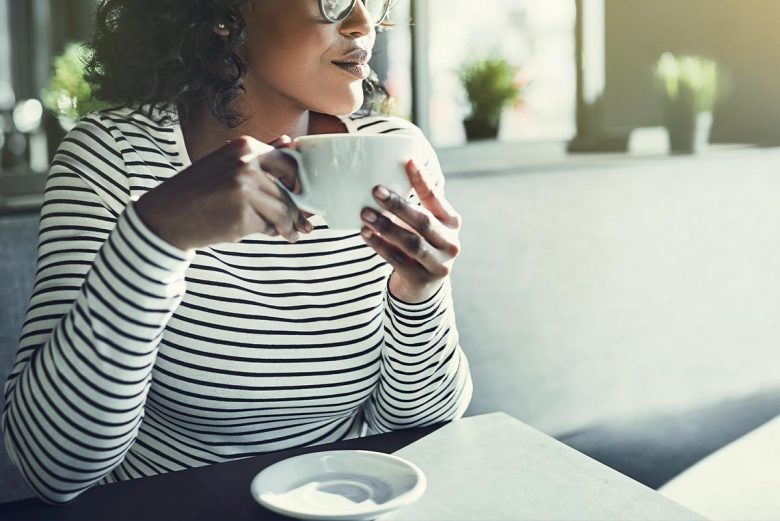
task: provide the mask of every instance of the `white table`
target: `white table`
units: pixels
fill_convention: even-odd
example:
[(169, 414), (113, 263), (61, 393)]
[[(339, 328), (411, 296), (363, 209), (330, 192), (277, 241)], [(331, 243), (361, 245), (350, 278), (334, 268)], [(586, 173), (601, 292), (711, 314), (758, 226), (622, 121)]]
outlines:
[(395, 453), (417, 464), (427, 476), (428, 490), (416, 504), (390, 515), (386, 519), (407, 521), (444, 520), (606, 520), (691, 520), (704, 518), (637, 482), (609, 468), (503, 413), (495, 413), (465, 419), (449, 424)]

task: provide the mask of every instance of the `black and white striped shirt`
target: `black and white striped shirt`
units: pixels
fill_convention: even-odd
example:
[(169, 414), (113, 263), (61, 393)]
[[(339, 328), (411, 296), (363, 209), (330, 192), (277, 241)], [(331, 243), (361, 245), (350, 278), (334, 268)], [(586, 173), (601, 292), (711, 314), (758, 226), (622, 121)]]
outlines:
[[(36, 494), (50, 502), (67, 502), (93, 485), (141, 477), (268, 452), (443, 421), (462, 416), (473, 392), (467, 360), (459, 346), (449, 278), (424, 304), (399, 302), (386, 288), (392, 268), (355, 234), (330, 230), (320, 216), (310, 217), (315, 230), (292, 245), (282, 238), (255, 234), (236, 244), (218, 244), (187, 253), (171, 246), (147, 229), (134, 211), (133, 201), (190, 164), (179, 125), (164, 126), (156, 116), (126, 107), (89, 114), (67, 135), (50, 167), (40, 225), (37, 275), (17, 357), (5, 387), (6, 407), (1, 418), (7, 450)], [(413, 133), (425, 141), (427, 166), (441, 190), (445, 182), (434, 151), (417, 127), (401, 118), (341, 116), (350, 133)]]

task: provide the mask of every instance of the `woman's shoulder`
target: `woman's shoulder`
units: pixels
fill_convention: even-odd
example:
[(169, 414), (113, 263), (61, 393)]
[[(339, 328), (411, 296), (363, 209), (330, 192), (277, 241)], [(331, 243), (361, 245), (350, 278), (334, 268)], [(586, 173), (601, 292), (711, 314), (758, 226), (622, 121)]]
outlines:
[(131, 131), (140, 132), (144, 137), (164, 142), (172, 140), (175, 132), (174, 121), (174, 116), (148, 106), (122, 106), (104, 109), (91, 113), (90, 115), (103, 121), (120, 131)]
[(180, 168), (177, 144), (173, 126), (169, 126), (153, 114), (147, 113), (137, 107), (114, 107), (91, 112), (84, 115), (74, 127), (70, 129), (60, 144), (50, 166), (50, 178), (60, 176), (77, 176), (83, 180), (115, 210), (119, 212), (130, 198), (147, 190), (160, 181), (176, 173)]
[(423, 144), (426, 155), (436, 155), (432, 145), (421, 129), (414, 123), (404, 118), (392, 115), (376, 114), (373, 115), (355, 115), (347, 116), (348, 124), (353, 133), (379, 134), (406, 134), (414, 136), (420, 139)]
[(438, 158), (435, 149), (429, 140), (418, 126), (412, 122), (401, 117), (390, 115), (377, 114), (373, 115), (352, 115), (347, 117), (353, 133), (386, 134), (406, 134), (418, 137), (422, 145), (422, 158), (423, 166), (429, 170), (433, 176), (437, 186), (443, 176)]
[(416, 136), (422, 136), (423, 134), (420, 128), (416, 126), (413, 122), (398, 116), (381, 114), (367, 115), (355, 115), (347, 116), (354, 133), (388, 134), (391, 133), (405, 133), (412, 134)]
[[(68, 138), (75, 141), (90, 139), (100, 141), (104, 148), (132, 148), (140, 140), (147, 144), (151, 142), (171, 145), (175, 144), (175, 130), (171, 123), (160, 118), (159, 114), (147, 113), (139, 107), (113, 107), (95, 111), (85, 114), (68, 132)], [(121, 142), (121, 147), (116, 146)]]

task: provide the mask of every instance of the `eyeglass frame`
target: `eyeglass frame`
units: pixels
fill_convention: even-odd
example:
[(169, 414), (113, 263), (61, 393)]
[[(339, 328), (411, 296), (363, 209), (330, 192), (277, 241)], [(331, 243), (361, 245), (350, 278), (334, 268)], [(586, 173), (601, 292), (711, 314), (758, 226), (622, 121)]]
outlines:
[[(330, 23), (337, 23), (349, 17), (358, 1), (362, 1), (365, 6), (365, 0), (351, 0), (351, 6), (343, 12), (347, 13), (341, 19), (333, 19), (327, 15), (324, 5), (325, 0), (318, 0), (318, 4), (320, 12), (323, 18)], [(389, 12), (392, 0), (384, 0), (384, 10), (380, 19), (375, 24), (376, 27), (381, 24), (386, 18)]]

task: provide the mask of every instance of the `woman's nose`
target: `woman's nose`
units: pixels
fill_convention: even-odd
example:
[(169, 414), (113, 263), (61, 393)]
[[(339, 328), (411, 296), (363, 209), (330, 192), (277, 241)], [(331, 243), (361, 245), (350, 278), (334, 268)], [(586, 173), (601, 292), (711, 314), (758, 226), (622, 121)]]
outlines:
[(341, 31), (354, 36), (360, 36), (368, 34), (374, 29), (373, 26), (371, 16), (365, 5), (363, 0), (357, 0), (354, 7), (349, 15), (342, 22)]

